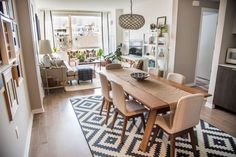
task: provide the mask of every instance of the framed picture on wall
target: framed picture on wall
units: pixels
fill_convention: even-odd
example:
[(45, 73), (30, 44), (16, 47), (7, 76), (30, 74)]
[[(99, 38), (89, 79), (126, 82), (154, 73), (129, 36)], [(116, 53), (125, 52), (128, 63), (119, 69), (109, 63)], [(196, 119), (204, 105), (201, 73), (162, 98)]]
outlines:
[(9, 67), (9, 68), (4, 71), (3, 70), (2, 76), (4, 87), (5, 89), (4, 94), (6, 102), (8, 112), (9, 120), (12, 121), (17, 111), (19, 105), (17, 96), (16, 87), (15, 83), (12, 76), (12, 67)]
[(161, 16), (163, 17), (158, 17), (157, 20), (157, 27), (159, 27), (165, 25), (166, 25), (166, 16)]
[(11, 18), (14, 19), (14, 13), (13, 4), (12, 0), (0, 0), (0, 12), (6, 16)]

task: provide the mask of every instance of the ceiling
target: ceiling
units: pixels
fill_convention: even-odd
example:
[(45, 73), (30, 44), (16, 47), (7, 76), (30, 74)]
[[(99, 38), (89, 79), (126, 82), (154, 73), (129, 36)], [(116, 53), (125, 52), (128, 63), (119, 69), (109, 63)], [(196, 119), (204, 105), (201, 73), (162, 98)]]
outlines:
[[(117, 8), (118, 9), (126, 8), (130, 6), (130, 1), (128, 0), (36, 0), (36, 4), (39, 9), (61, 10), (69, 10), (67, 9), (74, 10), (87, 10), (104, 11), (113, 9)], [(144, 0), (133, 0), (133, 5), (135, 8), (135, 3), (141, 2), (144, 1)], [(145, 0), (146, 1), (148, 0)]]

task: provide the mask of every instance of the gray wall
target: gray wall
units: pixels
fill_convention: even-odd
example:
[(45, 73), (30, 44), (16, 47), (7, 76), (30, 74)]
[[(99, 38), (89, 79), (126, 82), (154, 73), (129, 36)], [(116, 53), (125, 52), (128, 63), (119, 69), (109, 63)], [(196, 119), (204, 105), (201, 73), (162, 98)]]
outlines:
[(227, 0), (227, 5), (225, 17), (224, 26), (222, 41), (221, 48), (220, 56), (219, 61), (220, 64), (225, 63), (225, 59), (227, 50), (227, 48), (236, 48), (236, 34), (232, 34), (233, 30), (234, 18), (235, 20), (236, 12), (236, 1), (234, 0)]
[(215, 2), (205, 1), (201, 1), (199, 7), (196, 7), (192, 6), (192, 1), (188, 0), (179, 0), (178, 3), (177, 23), (176, 38), (175, 49), (174, 72), (180, 73), (186, 76), (187, 80), (186, 79), (187, 83), (192, 83), (194, 82), (197, 57), (198, 42), (199, 36), (200, 25), (201, 13), (201, 9), (202, 7), (211, 8), (217, 8), (219, 7), (219, 3)]

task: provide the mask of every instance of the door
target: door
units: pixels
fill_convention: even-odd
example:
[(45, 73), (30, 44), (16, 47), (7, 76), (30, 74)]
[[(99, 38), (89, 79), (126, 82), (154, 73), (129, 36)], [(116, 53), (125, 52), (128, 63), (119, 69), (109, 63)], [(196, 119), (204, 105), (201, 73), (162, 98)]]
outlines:
[(217, 27), (218, 15), (218, 10), (212, 9), (204, 8), (202, 9), (201, 18), (201, 23), (199, 37), (198, 56), (196, 68), (196, 78), (199, 78), (205, 80), (210, 80), (211, 71), (213, 55), (215, 42), (216, 31)]

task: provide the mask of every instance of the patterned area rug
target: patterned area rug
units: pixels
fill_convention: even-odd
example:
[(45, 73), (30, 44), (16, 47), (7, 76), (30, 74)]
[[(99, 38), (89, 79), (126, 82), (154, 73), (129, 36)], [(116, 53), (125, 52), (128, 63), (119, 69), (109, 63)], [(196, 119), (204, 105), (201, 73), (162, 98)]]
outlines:
[[(153, 156), (166, 157), (170, 156), (170, 147), (167, 135), (162, 132), (163, 131), (159, 132), (158, 137), (150, 137), (155, 140), (151, 146), (148, 146), (148, 151), (144, 153), (138, 150), (144, 131), (139, 117), (134, 120), (136, 121), (135, 125), (130, 121), (127, 126), (127, 129), (124, 144), (120, 144), (120, 137), (123, 123), (123, 119), (119, 116), (112, 131), (110, 128), (112, 119), (112, 112), (107, 126), (104, 124), (105, 118), (105, 111), (100, 116), (99, 113), (100, 109), (102, 100), (102, 96), (89, 96), (87, 97), (83, 97), (75, 98), (71, 99), (71, 102), (81, 127), (86, 138), (93, 155), (96, 156), (108, 157), (115, 156), (129, 157), (134, 156), (140, 157)], [(219, 157), (223, 156), (230, 157), (236, 157), (236, 138), (235, 138), (213, 126), (201, 120), (194, 130), (195, 130), (195, 135), (197, 138), (197, 148), (198, 156), (205, 157), (205, 156), (212, 157)], [(184, 137), (178, 137), (176, 140), (176, 157), (194, 156), (190, 149), (192, 148), (188, 136)]]

